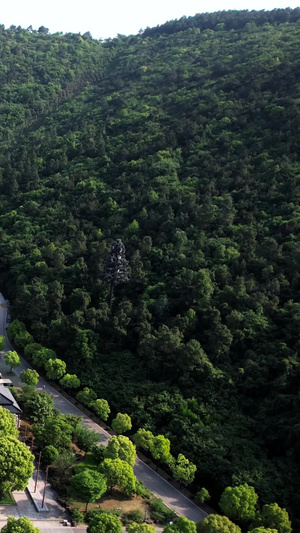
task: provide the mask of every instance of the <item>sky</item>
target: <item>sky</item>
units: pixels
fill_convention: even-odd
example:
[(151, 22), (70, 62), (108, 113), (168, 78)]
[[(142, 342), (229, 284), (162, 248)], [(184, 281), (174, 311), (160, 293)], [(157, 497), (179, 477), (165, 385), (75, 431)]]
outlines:
[(14, 25), (26, 28), (32, 24), (33, 29), (37, 29), (41, 26), (47, 27), (51, 33), (60, 32), (84, 33), (89, 30), (95, 39), (114, 37), (119, 33), (127, 35), (138, 33), (140, 29), (144, 29), (148, 26), (152, 27), (170, 20), (186, 16), (191, 16), (202, 12), (235, 9), (263, 9), (268, 10), (289, 7), (294, 8), (299, 6), (299, 0), (212, 0), (205, 2), (197, 0), (79, 0), (1, 0), (0, 21), (7, 28)]

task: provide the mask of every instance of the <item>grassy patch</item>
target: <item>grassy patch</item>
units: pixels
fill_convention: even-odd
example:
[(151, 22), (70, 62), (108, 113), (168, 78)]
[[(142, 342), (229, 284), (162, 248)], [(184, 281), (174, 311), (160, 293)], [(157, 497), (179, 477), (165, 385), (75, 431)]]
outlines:
[[(150, 515), (150, 509), (147, 503), (140, 497), (131, 497), (127, 496), (116, 490), (113, 490), (111, 494), (104, 495), (98, 500), (94, 503), (89, 504), (89, 510), (97, 510), (101, 509), (102, 511), (111, 512), (116, 512), (116, 511), (120, 514), (131, 512), (136, 510), (140, 510), (143, 514), (144, 517), (146, 509), (149, 517)], [(74, 508), (84, 512), (85, 507), (85, 503), (76, 501), (71, 503), (70, 506), (71, 512)]]
[(0, 504), (5, 505), (15, 505), (15, 501), (11, 495), (12, 494), (6, 493), (8, 494), (4, 494), (2, 498), (0, 498)]
[(99, 461), (91, 452), (87, 452), (83, 461), (73, 467), (76, 474), (80, 473), (81, 472), (85, 469), (93, 470), (97, 470), (97, 469), (99, 465)]

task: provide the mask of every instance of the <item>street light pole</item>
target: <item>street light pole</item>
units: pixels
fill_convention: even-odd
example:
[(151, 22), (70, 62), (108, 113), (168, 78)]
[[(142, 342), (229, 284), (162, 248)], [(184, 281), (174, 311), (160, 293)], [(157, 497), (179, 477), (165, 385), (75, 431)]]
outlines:
[(45, 483), (44, 486), (43, 495), (41, 507), (43, 510), (44, 505), (46, 489), (48, 477), (48, 472), (49, 466), (47, 466), (46, 471)]
[(39, 455), (38, 464), (36, 472), (36, 476), (35, 483), (34, 492), (36, 492), (36, 490), (38, 478), (39, 473), (40, 469), (41, 458), (42, 452), (40, 452)]

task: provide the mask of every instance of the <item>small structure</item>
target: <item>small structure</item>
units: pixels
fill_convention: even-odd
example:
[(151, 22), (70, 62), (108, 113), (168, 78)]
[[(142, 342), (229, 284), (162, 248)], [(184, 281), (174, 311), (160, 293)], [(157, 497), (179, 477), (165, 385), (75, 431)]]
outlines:
[[(0, 406), (7, 409), (11, 413), (15, 416), (17, 425), (19, 428), (19, 418), (22, 411), (10, 390), (8, 386), (5, 384), (0, 383)], [(6, 380), (0, 380), (1, 381), (8, 381)]]
[(2, 385), (6, 387), (10, 387), (13, 386), (12, 381), (9, 379), (2, 378), (2, 374), (0, 372), (0, 385)]

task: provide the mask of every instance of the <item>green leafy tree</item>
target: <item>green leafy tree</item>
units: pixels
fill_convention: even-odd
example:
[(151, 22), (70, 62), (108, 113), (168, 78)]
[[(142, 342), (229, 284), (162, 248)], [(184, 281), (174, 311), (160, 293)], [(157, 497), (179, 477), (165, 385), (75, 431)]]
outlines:
[(89, 406), (96, 400), (97, 396), (97, 395), (92, 389), (88, 387), (84, 387), (84, 389), (83, 390), (78, 392), (76, 396), (76, 399), (81, 403), (87, 406)]
[(119, 458), (123, 461), (126, 461), (129, 465), (133, 467), (135, 462), (136, 456), (136, 449), (134, 445), (127, 436), (120, 435), (118, 436), (112, 436), (104, 452), (104, 457), (106, 458), (115, 459)]
[[(138, 524), (140, 523), (133, 522), (127, 526), (126, 529), (127, 533), (155, 533), (155, 531), (156, 531), (154, 527), (148, 524), (144, 523)], [(196, 528), (195, 531), (196, 533)]]
[(100, 498), (107, 490), (107, 486), (105, 478), (101, 473), (88, 469), (84, 469), (83, 471), (75, 475), (70, 478), (70, 483), (71, 491), (78, 500), (83, 501), (86, 505), (85, 512), (87, 512), (88, 504), (93, 502)]
[(54, 446), (59, 450), (63, 449), (69, 449), (72, 442), (73, 426), (65, 420), (64, 416), (59, 415), (57, 416), (52, 416), (46, 419), (43, 424), (35, 424), (33, 427), (33, 433), (36, 439), (36, 443), (38, 448), (42, 449), (50, 444)]
[(45, 363), (45, 367), (46, 373), (48, 378), (51, 379), (55, 380), (60, 378), (65, 373), (66, 369), (66, 363), (60, 359), (50, 359)]
[(57, 459), (58, 459), (59, 455), (59, 451), (52, 445), (47, 445), (42, 451), (42, 463), (46, 466), (54, 464)]
[(12, 414), (6, 409), (1, 406), (0, 407), (0, 434), (2, 437), (6, 435), (9, 435), (13, 437), (18, 437), (18, 431), (16, 427), (16, 421), (14, 415)]
[(21, 442), (15, 437), (7, 435), (0, 437), (0, 489), (1, 493), (10, 492), (16, 490), (24, 490), (26, 487), (29, 479), (33, 473), (34, 467), (33, 463), (34, 457), (30, 452), (24, 443)]
[[(299, 348), (300, 297), (299, 292), (299, 177), (300, 161), (297, 134), (300, 117), (297, 73), (299, 30), (299, 9), (269, 11), (231, 11), (180, 18), (127, 39), (123, 36), (102, 43), (80, 35), (45, 35), (13, 27), (0, 27), (0, 132), (2, 152), (0, 175), (1, 222), (0, 240), (2, 285), (12, 298), (14, 317), (23, 317), (35, 338), (56, 348), (83, 383), (92, 383), (98, 396), (109, 398), (117, 411), (133, 413), (136, 427), (156, 428), (180, 447), (179, 451), (200, 467), (202, 476), (220, 494), (227, 485), (253, 484), (264, 502), (289, 502), (289, 512), (298, 515), (298, 477), (300, 458), (298, 431), (299, 408), (295, 384), (300, 381)], [(122, 286), (114, 314), (106, 303), (109, 283), (120, 274), (121, 254), (113, 252), (105, 266), (112, 235), (127, 237), (131, 276)], [(8, 328), (22, 344), (29, 339), (23, 323)], [(98, 281), (99, 263), (112, 280)], [(80, 91), (88, 72), (90, 88)], [(257, 412), (250, 417), (248, 406), (256, 404)], [(256, 402), (264, 390), (268, 400)], [(95, 87), (97, 98), (89, 98)]]
[(46, 363), (51, 359), (56, 359), (56, 354), (53, 350), (42, 347), (42, 348), (38, 350), (33, 352), (32, 357), (33, 364), (38, 367), (45, 367)]
[(197, 497), (200, 502), (203, 503), (210, 500), (211, 498), (211, 497), (208, 490), (204, 487), (202, 487), (196, 494)]
[(29, 386), (33, 387), (37, 385), (39, 379), (39, 375), (37, 371), (33, 369), (28, 369), (26, 370), (25, 370), (20, 373), (20, 377), (21, 381), (25, 383)]
[(74, 466), (75, 461), (74, 456), (70, 449), (60, 449), (58, 458), (56, 459), (52, 465), (55, 468), (58, 475), (65, 475), (66, 471), (67, 471)]
[(122, 533), (122, 523), (119, 518), (115, 515), (111, 513), (107, 513), (103, 512), (93, 516), (87, 528), (87, 533)]
[(193, 482), (197, 468), (194, 464), (187, 459), (183, 454), (179, 454), (176, 462), (170, 464), (171, 470), (174, 478), (181, 484), (187, 485)]
[(18, 334), (26, 332), (26, 329), (24, 323), (16, 319), (10, 323), (10, 324), (7, 329), (7, 334), (10, 339), (14, 340), (15, 336)]
[(80, 387), (80, 379), (74, 374), (66, 374), (59, 380), (59, 384), (63, 387), (67, 389), (75, 389)]
[(275, 529), (265, 528), (261, 526), (262, 527), (257, 527), (253, 529), (252, 529), (247, 533), (279, 533), (277, 529)]
[(20, 348), (24, 349), (27, 344), (31, 344), (33, 342), (33, 338), (31, 334), (28, 333), (30, 332), (24, 331), (23, 332), (17, 333), (14, 338), (14, 342), (17, 347)]
[(163, 524), (167, 524), (176, 519), (176, 515), (173, 510), (169, 508), (166, 506), (161, 498), (153, 498), (150, 500), (150, 504), (151, 516), (155, 521)]
[(278, 533), (291, 533), (292, 529), (291, 524), (288, 513), (284, 508), (280, 508), (276, 502), (271, 504), (267, 504), (263, 506), (261, 513), (261, 520), (264, 527), (278, 530)]
[(7, 524), (0, 530), (4, 533), (41, 533), (40, 529), (34, 526), (27, 517), (22, 517), (18, 519), (9, 516), (7, 519)]
[(54, 404), (53, 397), (49, 394), (43, 391), (41, 392), (34, 389), (28, 389), (30, 390), (25, 390), (21, 398), (22, 403), (25, 414), (31, 423), (38, 423), (39, 425), (43, 425), (49, 417), (53, 417), (54, 408)]
[(202, 521), (197, 523), (197, 532), (200, 533), (241, 533), (240, 527), (233, 523), (228, 517), (214, 514), (209, 515)]
[(82, 426), (82, 424), (78, 424), (75, 428), (74, 433), (74, 438), (77, 444), (80, 449), (86, 452), (92, 450), (95, 444), (99, 439), (99, 434), (95, 431), (88, 428)]
[(162, 462), (169, 463), (172, 459), (172, 457), (170, 453), (170, 440), (163, 436), (164, 435), (159, 435), (154, 437), (150, 450), (151, 453), (154, 459), (159, 461)]
[(112, 423), (112, 427), (115, 432), (120, 434), (124, 433), (128, 431), (132, 428), (132, 424), (130, 416), (127, 414), (118, 413), (115, 419), (113, 419)]
[(5, 338), (4, 336), (0, 336), (0, 350), (1, 352), (4, 348), (4, 344)]
[(101, 463), (99, 467), (99, 471), (104, 474), (108, 485), (111, 491), (116, 485), (126, 494), (131, 495), (134, 493), (135, 489), (136, 478), (135, 478), (132, 467), (127, 463), (118, 458), (116, 459), (106, 459)]
[(173, 524), (167, 525), (164, 529), (163, 533), (197, 533), (197, 531), (196, 524), (192, 521), (188, 519), (185, 517), (179, 517)]
[(90, 406), (101, 419), (105, 421), (107, 420), (110, 412), (111, 411), (108, 403), (107, 400), (103, 399), (95, 399), (97, 400), (93, 401), (89, 404)]
[(10, 372), (12, 372), (12, 370), (15, 366), (16, 367), (20, 366), (21, 362), (19, 356), (16, 351), (7, 351), (5, 355), (4, 356), (5, 363), (9, 366), (10, 366)]
[(139, 428), (137, 432), (133, 437), (133, 439), (137, 447), (145, 450), (149, 450), (153, 447), (154, 437), (153, 433), (150, 431), (143, 428)]
[(247, 484), (243, 484), (235, 487), (227, 487), (222, 494), (219, 504), (223, 512), (230, 518), (240, 520), (252, 520), (255, 516), (258, 497), (253, 487)]
[(37, 343), (30, 343), (25, 346), (24, 351), (25, 355), (31, 359), (35, 353), (42, 349), (42, 345)]
[(102, 278), (110, 284), (110, 287), (108, 303), (110, 309), (111, 309), (114, 290), (115, 286), (120, 283), (128, 281), (128, 262), (125, 257), (125, 247), (121, 239), (117, 239), (111, 246), (111, 251), (107, 259), (105, 270), (101, 275)]

